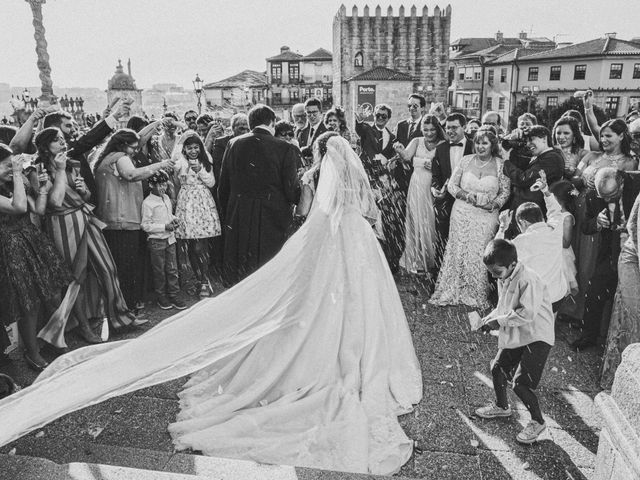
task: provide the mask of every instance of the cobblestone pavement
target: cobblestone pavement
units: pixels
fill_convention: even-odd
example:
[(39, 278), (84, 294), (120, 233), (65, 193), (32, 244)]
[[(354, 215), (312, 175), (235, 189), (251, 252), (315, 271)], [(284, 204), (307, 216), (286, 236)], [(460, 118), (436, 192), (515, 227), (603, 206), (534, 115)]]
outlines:
[[(489, 364), (497, 349), (497, 338), (469, 332), (465, 308), (436, 308), (428, 304), (425, 287), (406, 276), (397, 282), (423, 371), (424, 397), (413, 413), (402, 417), (401, 422), (409, 436), (417, 441), (417, 452), (397, 475), (407, 478), (500, 480), (505, 479), (588, 479), (592, 477), (599, 432), (598, 418), (592, 400), (598, 392), (598, 352), (593, 350), (578, 354), (569, 349), (567, 340), (578, 334), (565, 325), (558, 326), (556, 344), (552, 350), (538, 391), (548, 428), (537, 443), (524, 447), (515, 441), (515, 436), (530, 418), (526, 409), (510, 391), (514, 414), (511, 418), (489, 421), (473, 416), (474, 408), (493, 400)], [(166, 426), (173, 421), (178, 410), (176, 394), (185, 380), (181, 379), (114, 399), (69, 415), (0, 449), (1, 454), (15, 449), (16, 454), (47, 458), (59, 463), (90, 462), (159, 470), (162, 465), (169, 466), (175, 458)], [(36, 378), (28, 369), (15, 351), (13, 365), (0, 369), (26, 386)], [(152, 321), (137, 331), (125, 334), (117, 339), (137, 336), (171, 314), (149, 304), (148, 313)], [(73, 348), (83, 345), (79, 340), (71, 338), (70, 344)]]

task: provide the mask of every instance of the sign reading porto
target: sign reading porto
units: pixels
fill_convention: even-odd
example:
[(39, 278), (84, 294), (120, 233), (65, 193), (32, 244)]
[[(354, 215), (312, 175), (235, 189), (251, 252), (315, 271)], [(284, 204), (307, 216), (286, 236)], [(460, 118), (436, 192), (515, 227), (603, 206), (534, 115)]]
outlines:
[(376, 103), (376, 85), (358, 85), (357, 99), (358, 109), (359, 111), (361, 109), (364, 121), (373, 121), (374, 119), (373, 115), (374, 107)]

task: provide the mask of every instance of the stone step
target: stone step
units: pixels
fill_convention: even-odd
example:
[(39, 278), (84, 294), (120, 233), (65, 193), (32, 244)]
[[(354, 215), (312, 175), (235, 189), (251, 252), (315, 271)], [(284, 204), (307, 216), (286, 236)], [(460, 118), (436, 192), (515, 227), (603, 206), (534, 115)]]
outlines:
[[(31, 444), (31, 450), (23, 449), (14, 454), (0, 454), (0, 480), (42, 480), (145, 480), (149, 479), (172, 480), (191, 480), (198, 479), (221, 480), (382, 480), (392, 478), (402, 480), (403, 477), (388, 477), (347, 473), (288, 466), (258, 464), (254, 462), (176, 453), (159, 452), (151, 450), (95, 444), (71, 443), (60, 447), (56, 454), (43, 438)], [(53, 461), (52, 456), (63, 460)]]

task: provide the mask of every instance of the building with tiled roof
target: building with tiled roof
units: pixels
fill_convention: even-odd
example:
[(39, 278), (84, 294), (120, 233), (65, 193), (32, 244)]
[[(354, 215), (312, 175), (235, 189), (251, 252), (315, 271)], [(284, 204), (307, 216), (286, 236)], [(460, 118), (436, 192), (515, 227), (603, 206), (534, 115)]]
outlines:
[(288, 118), (286, 111), (296, 103), (302, 102), (311, 97), (318, 97), (326, 104), (332, 104), (332, 83), (333, 79), (332, 54), (328, 50), (320, 48), (307, 55), (292, 52), (288, 46), (282, 46), (279, 55), (267, 58), (267, 80), (268, 86), (267, 101), (277, 112), (281, 117)]
[(241, 110), (246, 110), (255, 104), (260, 103), (265, 101), (268, 84), (266, 73), (249, 70), (245, 70), (235, 75), (215, 82), (206, 84), (203, 86), (207, 106), (212, 110), (229, 112), (231, 115), (234, 111)]
[(630, 41), (615, 38), (615, 34), (610, 34), (604, 37), (545, 51), (517, 50), (495, 58), (485, 64), (486, 85), (484, 99), (486, 109), (498, 110), (507, 119), (514, 104), (524, 98), (529, 98), (533, 95), (542, 108), (553, 108), (568, 99), (576, 90), (593, 90), (595, 104), (602, 108), (610, 117), (623, 116), (636, 104), (640, 103), (640, 44)]
[(411, 75), (382, 66), (378, 66), (350, 78), (346, 81), (413, 81), (414, 79)]
[(480, 100), (483, 96), (483, 65), (487, 62), (518, 49), (533, 50), (537, 52), (555, 48), (555, 43), (547, 38), (541, 37), (528, 37), (527, 32), (521, 32), (518, 37), (505, 37), (499, 30), (493, 38), (461, 38), (451, 44), (449, 79), (450, 83), (448, 92), (449, 96), (448, 101), (453, 110), (461, 112), (470, 117), (480, 117), (484, 110)]

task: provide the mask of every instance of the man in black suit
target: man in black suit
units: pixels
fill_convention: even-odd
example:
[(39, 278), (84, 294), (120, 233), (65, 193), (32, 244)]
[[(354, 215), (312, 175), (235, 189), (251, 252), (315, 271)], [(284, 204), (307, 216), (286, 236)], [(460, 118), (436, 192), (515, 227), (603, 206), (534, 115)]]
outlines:
[(465, 136), (466, 117), (459, 113), (453, 113), (446, 117), (445, 128), (447, 142), (442, 143), (436, 147), (435, 155), (432, 161), (432, 192), (434, 199), (434, 207), (436, 219), (436, 230), (437, 234), (436, 247), (436, 264), (435, 269), (439, 270), (448, 239), (451, 210), (455, 199), (447, 190), (447, 183), (453, 171), (459, 164), (463, 156), (471, 154), (474, 150), (473, 141)]
[(396, 177), (401, 177), (403, 168), (402, 164), (396, 160), (392, 160), (395, 156), (395, 151), (393, 146), (396, 141), (395, 135), (387, 128), (392, 113), (390, 107), (384, 104), (378, 104), (374, 110), (374, 125), (365, 123), (361, 112), (356, 113), (356, 133), (360, 138), (362, 152), (360, 156), (372, 187), (377, 193), (379, 197), (378, 203), (382, 218), (382, 229), (385, 237), (381, 244), (390, 268), (394, 274), (398, 271), (400, 258), (404, 249), (404, 224), (406, 209), (406, 195), (396, 181)]
[(417, 94), (413, 94), (409, 96), (407, 105), (409, 110), (409, 118), (398, 122), (395, 135), (398, 142), (400, 142), (405, 148), (413, 138), (418, 138), (423, 136), (421, 126), (421, 120), (425, 112), (426, 104), (426, 99), (421, 95)]
[(249, 111), (249, 124), (253, 131), (230, 140), (223, 159), (218, 194), (223, 215), (223, 227), (225, 231), (223, 262), (223, 274), (226, 285), (233, 285), (252, 273), (276, 255), (285, 242), (287, 229), (293, 218), (293, 204), (298, 202), (300, 192), (297, 174), (298, 153), (294, 145), (273, 136), (276, 117), (274, 111), (266, 105), (258, 104)]
[(591, 235), (598, 234), (600, 238), (595, 270), (589, 282), (585, 296), (585, 307), (582, 321), (583, 327), (582, 335), (570, 345), (575, 349), (584, 349), (597, 343), (605, 306), (614, 296), (618, 281), (617, 267), (621, 246), (620, 235), (624, 230), (634, 202), (640, 190), (640, 173), (618, 171), (614, 168), (606, 167), (597, 171), (594, 181), (596, 189), (587, 194), (585, 218), (582, 229), (584, 234)]
[[(212, 190), (221, 221), (224, 222), (223, 212), (218, 195), (218, 190), (220, 179), (220, 172), (225, 151), (231, 139), (249, 132), (248, 116), (244, 113), (235, 113), (230, 120), (230, 125), (232, 130), (232, 134), (216, 138), (213, 142), (212, 159), (213, 171), (216, 182)], [(225, 230), (223, 228), (220, 236), (211, 238), (211, 245), (210, 266), (212, 274), (216, 277), (222, 278), (223, 257)]]
[(315, 98), (309, 98), (305, 103), (305, 110), (307, 117), (307, 125), (297, 133), (297, 138), (300, 149), (306, 146), (312, 146), (316, 139), (323, 133), (327, 131), (327, 127), (323, 124), (322, 105), (320, 99), (313, 97)]
[[(409, 118), (398, 122), (395, 134), (397, 141), (405, 147), (415, 138), (420, 138), (424, 135), (422, 133), (421, 122), (425, 112), (426, 104), (426, 100), (422, 95), (416, 94), (409, 95), (407, 106), (410, 114)], [(403, 169), (396, 169), (395, 177), (399, 187), (404, 193), (405, 198), (408, 192), (410, 178), (413, 172), (413, 166), (409, 163), (405, 163)]]

